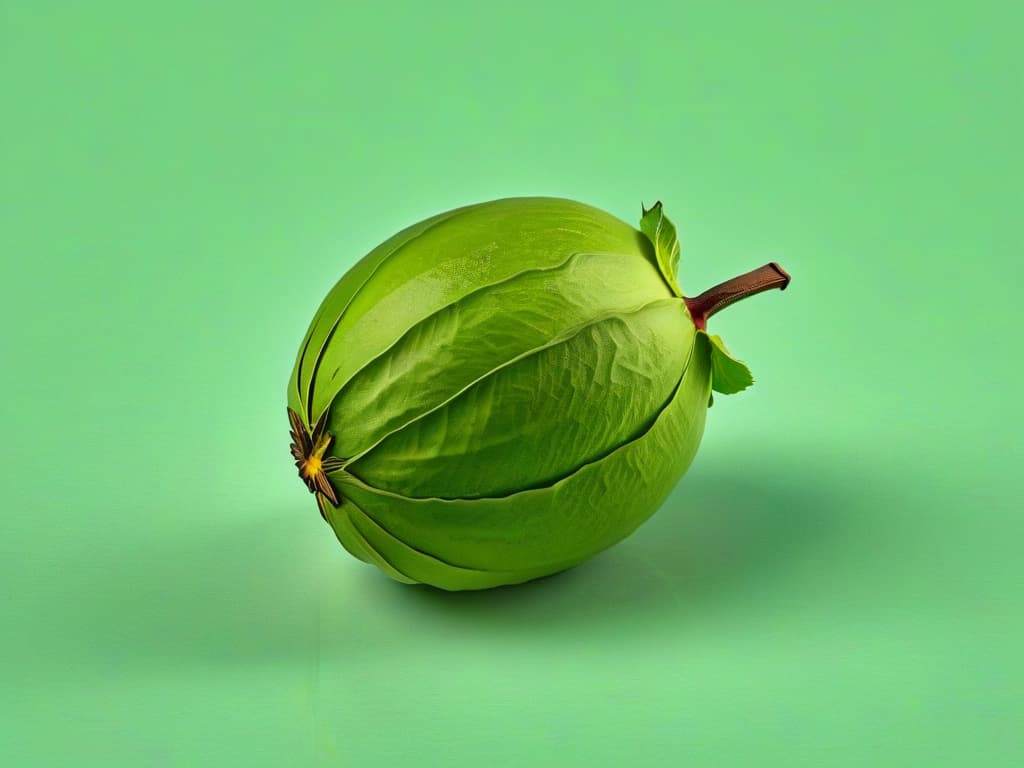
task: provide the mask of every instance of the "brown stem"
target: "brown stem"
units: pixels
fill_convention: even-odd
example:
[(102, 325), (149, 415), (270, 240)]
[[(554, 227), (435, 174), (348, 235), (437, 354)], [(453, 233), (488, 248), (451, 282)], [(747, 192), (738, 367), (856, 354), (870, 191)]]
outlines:
[(685, 298), (686, 305), (697, 328), (705, 331), (707, 319), (722, 309), (738, 301), (761, 292), (776, 288), (784, 290), (790, 282), (790, 275), (774, 261), (761, 267), (717, 285), (692, 298)]

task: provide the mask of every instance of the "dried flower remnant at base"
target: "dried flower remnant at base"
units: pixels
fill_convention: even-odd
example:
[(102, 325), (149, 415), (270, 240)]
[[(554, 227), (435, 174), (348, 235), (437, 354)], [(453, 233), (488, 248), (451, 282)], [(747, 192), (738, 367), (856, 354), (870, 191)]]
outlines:
[(597, 208), (557, 198), (509, 198), (448, 211), (407, 228), (378, 246), (346, 273), (325, 298), (301, 344), (288, 388), (291, 451), (298, 473), (345, 550), (397, 580), (452, 590), (481, 589), (523, 582), (573, 567), (626, 537), (655, 512), (690, 465), (700, 443), (712, 392), (731, 395), (752, 385), (752, 374), (707, 327), (709, 317), (732, 303), (773, 288), (786, 289), (790, 276), (773, 262), (688, 299), (677, 277), (680, 249), (675, 228), (659, 203), (643, 210), (638, 230)]
[(340, 502), (336, 491), (326, 474), (341, 468), (343, 463), (338, 457), (324, 457), (334, 438), (325, 432), (326, 414), (320, 418), (311, 436), (307, 431), (298, 414), (289, 407), (288, 414), (291, 427), (290, 434), (292, 440), (290, 449), (300, 476), (310, 492), (314, 494), (322, 517), (327, 520), (325, 500), (338, 507)]

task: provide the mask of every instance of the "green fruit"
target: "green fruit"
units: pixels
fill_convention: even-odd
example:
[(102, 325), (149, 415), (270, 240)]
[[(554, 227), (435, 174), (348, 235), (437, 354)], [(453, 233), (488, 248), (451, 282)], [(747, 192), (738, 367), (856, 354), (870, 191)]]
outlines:
[(375, 564), (395, 579), (453, 590), (485, 588), (521, 582), (572, 567), (625, 537), (657, 509), (690, 464), (700, 441), (712, 389), (728, 394), (751, 384), (750, 372), (705, 330), (706, 318), (724, 305), (771, 287), (785, 287), (789, 277), (773, 263), (686, 300), (675, 278), (680, 246), (660, 203), (644, 213), (639, 231), (598, 209), (563, 199), (517, 197), (452, 210), (409, 227), (377, 247), (343, 276), (321, 305), (300, 348), (288, 391), (293, 453), (300, 474), (341, 543), (356, 557)]

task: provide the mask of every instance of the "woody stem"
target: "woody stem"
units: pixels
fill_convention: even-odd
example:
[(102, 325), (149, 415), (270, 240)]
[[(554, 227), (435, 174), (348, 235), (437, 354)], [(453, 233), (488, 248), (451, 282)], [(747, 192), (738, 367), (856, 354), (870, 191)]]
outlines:
[(696, 327), (701, 330), (706, 330), (707, 319), (719, 311), (732, 304), (755, 294), (776, 288), (784, 290), (790, 282), (790, 275), (774, 261), (754, 270), (721, 283), (692, 298), (683, 298)]

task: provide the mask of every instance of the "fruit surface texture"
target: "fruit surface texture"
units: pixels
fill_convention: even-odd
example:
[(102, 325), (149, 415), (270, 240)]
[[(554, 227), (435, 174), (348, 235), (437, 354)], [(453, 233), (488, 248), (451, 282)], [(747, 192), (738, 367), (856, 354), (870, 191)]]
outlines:
[(643, 211), (639, 230), (592, 206), (557, 198), (511, 198), (453, 209), (406, 228), (373, 250), (344, 275), (322, 302), (301, 344), (287, 392), (293, 459), (322, 514), (346, 550), (398, 580), (451, 590), (480, 589), (522, 582), (570, 568), (626, 537), (657, 510), (691, 463), (701, 439), (712, 392), (734, 393), (753, 383), (749, 372), (705, 326), (709, 315), (750, 294), (789, 284), (787, 274), (773, 263), (688, 299), (678, 283), (679, 244), (660, 203)]

